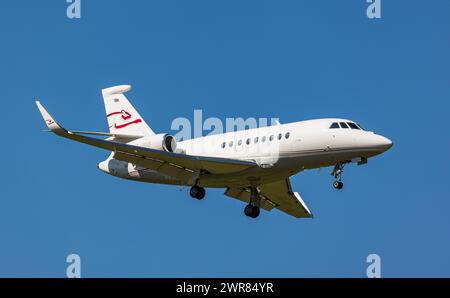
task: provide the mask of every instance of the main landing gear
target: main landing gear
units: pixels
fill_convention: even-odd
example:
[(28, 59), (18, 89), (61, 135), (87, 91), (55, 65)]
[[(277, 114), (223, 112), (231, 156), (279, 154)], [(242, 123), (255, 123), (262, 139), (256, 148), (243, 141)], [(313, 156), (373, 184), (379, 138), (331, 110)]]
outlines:
[(244, 214), (249, 217), (253, 218), (257, 218), (259, 216), (260, 212), (260, 208), (254, 205), (250, 204), (249, 204), (245, 206), (244, 210)]
[(249, 217), (253, 218), (257, 218), (259, 216), (260, 212), (260, 207), (256, 205), (259, 203), (259, 197), (258, 190), (254, 187), (252, 187), (251, 190), (250, 201), (248, 205), (244, 208), (244, 214)]
[(331, 174), (331, 175), (335, 177), (336, 180), (333, 183), (333, 187), (336, 189), (342, 189), (344, 185), (342, 181), (342, 175), (345, 164), (346, 163), (337, 163), (334, 168)]
[[(250, 200), (249, 204), (245, 206), (244, 210), (244, 214), (249, 217), (253, 218), (257, 218), (259, 216), (260, 212), (260, 206), (259, 208), (260, 199), (257, 188), (252, 186), (251, 191)], [(201, 200), (205, 197), (206, 192), (204, 188), (197, 185), (193, 185), (195, 186), (192, 186), (189, 192), (191, 197), (196, 199)]]
[(197, 185), (195, 185), (191, 187), (190, 192), (190, 196), (193, 198), (197, 198), (195, 199), (202, 200), (205, 196), (206, 192), (204, 188)]

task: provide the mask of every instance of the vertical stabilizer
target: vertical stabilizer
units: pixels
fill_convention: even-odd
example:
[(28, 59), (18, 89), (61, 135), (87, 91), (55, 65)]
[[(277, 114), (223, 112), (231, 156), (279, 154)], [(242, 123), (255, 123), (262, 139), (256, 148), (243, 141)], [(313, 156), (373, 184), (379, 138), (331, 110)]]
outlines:
[(124, 134), (148, 136), (155, 134), (140, 115), (134, 108), (125, 96), (124, 94), (132, 89), (130, 85), (122, 85), (103, 89), (102, 91), (110, 134)]

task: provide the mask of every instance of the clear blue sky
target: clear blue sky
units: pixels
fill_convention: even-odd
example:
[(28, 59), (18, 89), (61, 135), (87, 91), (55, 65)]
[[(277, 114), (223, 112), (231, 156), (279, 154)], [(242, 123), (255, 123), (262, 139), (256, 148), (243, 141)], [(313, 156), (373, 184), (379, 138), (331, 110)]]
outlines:
[[(73, 21), (66, 17), (66, 1), (9, 1), (0, 2), (0, 83), (2, 94), (2, 157), (0, 209), (0, 276), (65, 276), (67, 254), (78, 253), (82, 260), (82, 277), (115, 276), (183, 277), (218, 276), (365, 277), (367, 255), (375, 252), (382, 257), (382, 276), (450, 276), (449, 114), (450, 102), (450, 1), (382, 1), (382, 20), (369, 20), (366, 16), (366, 1), (250, 1), (154, 1), (82, 0), (82, 19)], [(186, 189), (121, 180), (100, 172), (95, 166), (109, 155), (106, 151), (71, 142), (42, 131), (45, 127), (33, 101), (39, 98), (68, 129), (106, 131), (107, 127), (100, 89), (117, 84), (131, 84), (135, 87), (128, 96), (155, 131), (170, 132), (171, 121), (177, 117), (193, 118), (193, 109), (203, 109), (204, 117), (279, 117), (283, 123), (320, 117), (343, 117), (353, 119), (393, 140), (395, 145), (389, 152), (373, 159), (365, 166), (348, 166), (345, 173), (345, 188), (339, 192), (331, 187), (330, 169), (304, 172), (292, 178), (293, 187), (300, 192), (315, 214), (314, 220), (298, 220), (276, 211), (264, 213), (255, 221), (243, 216), (243, 203), (223, 196), (223, 190), (208, 190), (206, 200), (199, 202), (190, 198)]]

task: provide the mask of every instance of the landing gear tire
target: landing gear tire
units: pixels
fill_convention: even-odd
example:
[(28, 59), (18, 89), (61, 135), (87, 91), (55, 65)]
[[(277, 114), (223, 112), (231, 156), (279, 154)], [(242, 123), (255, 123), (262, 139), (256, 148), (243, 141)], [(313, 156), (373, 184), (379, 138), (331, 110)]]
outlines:
[(338, 190), (342, 189), (344, 185), (342, 181), (342, 175), (344, 168), (344, 167), (348, 162), (341, 163), (341, 162), (336, 164), (331, 174), (336, 179), (333, 183), (333, 187)]
[(252, 218), (257, 218), (259, 216), (260, 212), (260, 208), (256, 206), (250, 204), (246, 206), (244, 210), (245, 215)]
[(344, 185), (343, 182), (339, 181), (334, 181), (333, 186), (335, 189), (339, 189), (339, 190), (343, 188)]
[(204, 188), (196, 185), (194, 186), (192, 186), (190, 190), (190, 196), (193, 198), (197, 198), (195, 199), (202, 200), (205, 196), (206, 192)]

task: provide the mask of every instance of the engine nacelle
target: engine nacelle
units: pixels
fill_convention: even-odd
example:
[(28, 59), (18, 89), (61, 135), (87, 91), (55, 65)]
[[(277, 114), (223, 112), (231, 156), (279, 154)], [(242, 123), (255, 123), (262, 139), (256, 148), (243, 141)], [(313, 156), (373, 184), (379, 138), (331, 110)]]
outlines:
[(177, 144), (176, 139), (172, 135), (166, 134), (159, 134), (155, 135), (141, 138), (130, 143), (132, 145), (136, 145), (145, 147), (153, 149), (162, 150), (169, 152), (174, 152), (177, 148)]

